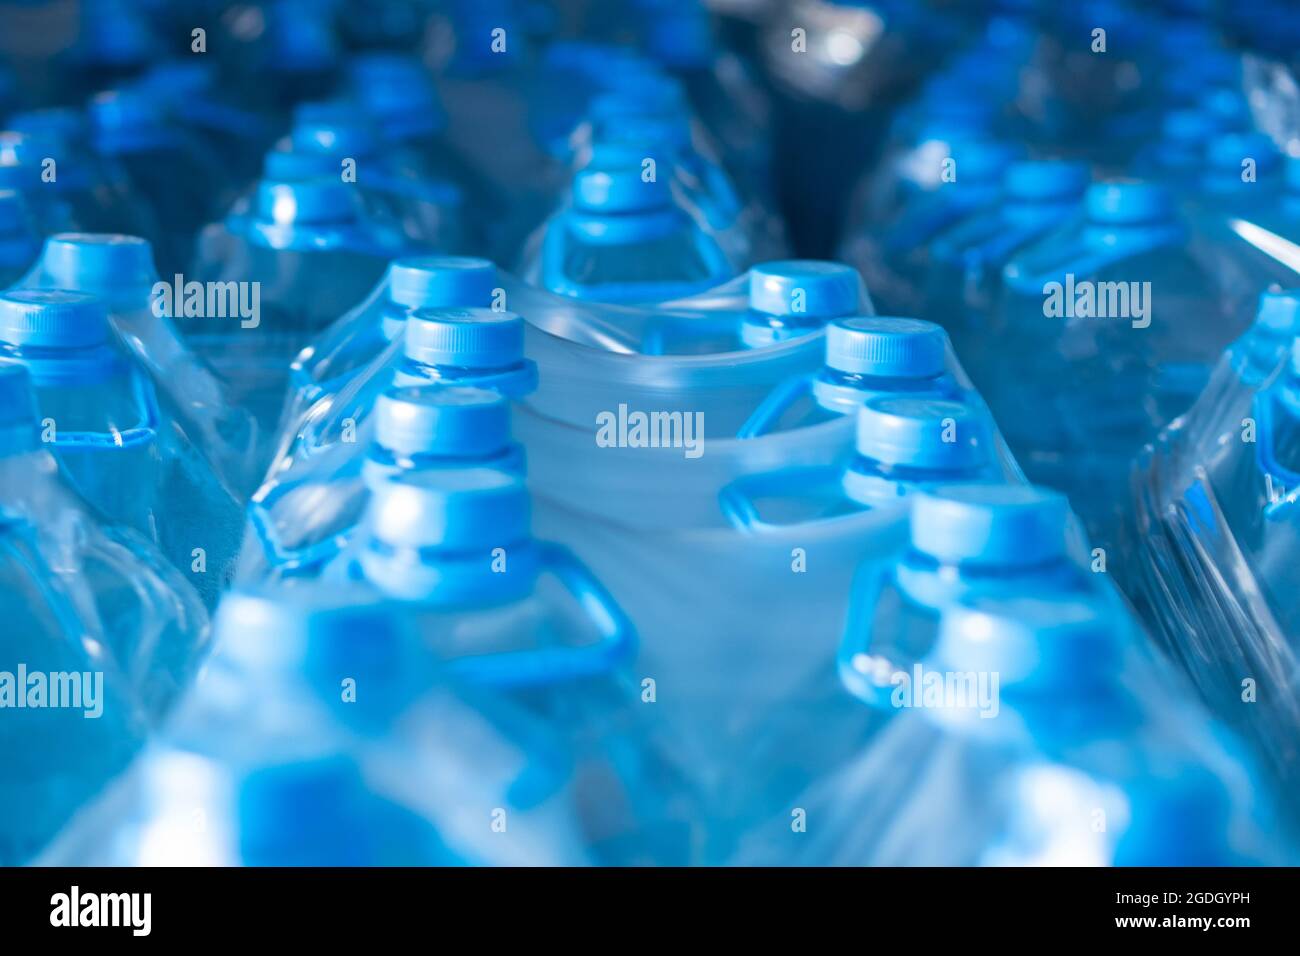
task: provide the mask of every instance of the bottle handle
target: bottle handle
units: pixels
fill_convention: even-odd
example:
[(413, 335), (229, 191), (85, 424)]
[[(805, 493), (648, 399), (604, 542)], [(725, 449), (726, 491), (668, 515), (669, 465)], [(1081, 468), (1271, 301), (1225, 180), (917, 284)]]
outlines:
[(1256, 394), (1252, 402), (1252, 413), (1255, 419), (1257, 428), (1255, 457), (1257, 467), (1264, 479), (1267, 497), (1264, 503), (1263, 515), (1266, 520), (1275, 521), (1282, 519), (1286, 511), (1295, 505), (1300, 491), (1300, 475), (1280, 463), (1277, 459), (1275, 444), (1275, 403), (1277, 399), (1273, 393), (1274, 388), (1268, 388)]
[(777, 385), (760, 403), (751, 415), (742, 425), (735, 436), (739, 439), (751, 439), (769, 433), (786, 410), (801, 398), (811, 394), (813, 375), (802, 375), (787, 380)]
[(74, 448), (107, 449), (131, 449), (145, 446), (154, 442), (158, 436), (160, 416), (155, 388), (146, 374), (132, 374), (132, 389), (140, 418), (134, 425), (112, 432), (66, 431), (56, 433), (55, 449), (67, 450)]
[(892, 695), (897, 684), (895, 675), (904, 674), (910, 681), (911, 673), (900, 668), (900, 662), (883, 657), (872, 646), (872, 616), (883, 587), (885, 568), (867, 565), (854, 578), (844, 634), (836, 653), (836, 667), (842, 686), (855, 698), (875, 710), (893, 710)]
[(475, 685), (504, 689), (519, 689), (558, 684), (607, 675), (632, 659), (636, 651), (637, 641), (633, 624), (605, 588), (586, 567), (566, 548), (550, 542), (539, 542), (541, 572), (553, 574), (579, 603), (600, 634), (599, 640), (577, 647), (545, 647), (522, 651), (464, 657), (448, 663), (446, 668), (455, 677)]

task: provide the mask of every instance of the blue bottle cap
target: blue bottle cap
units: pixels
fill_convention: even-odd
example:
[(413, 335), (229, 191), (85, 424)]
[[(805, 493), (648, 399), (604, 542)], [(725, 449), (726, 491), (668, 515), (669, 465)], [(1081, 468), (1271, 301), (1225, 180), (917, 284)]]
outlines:
[(10, 116), (6, 124), (9, 130), (38, 137), (46, 137), (66, 143), (80, 142), (85, 138), (87, 130), (87, 119), (81, 111), (66, 107), (53, 107), (17, 113)]
[(947, 335), (940, 326), (927, 321), (908, 318), (855, 316), (833, 320), (826, 328), (826, 366), (846, 373), (885, 377), (926, 378), (939, 375), (945, 368)]
[(783, 260), (756, 265), (749, 271), (749, 306), (751, 310), (775, 316), (797, 315), (825, 319), (854, 314), (859, 308), (860, 277), (854, 268), (842, 263), (818, 260)]
[(405, 356), (424, 365), (479, 369), (495, 369), (513, 366), (524, 360), (524, 322), (516, 313), (480, 308), (430, 308), (415, 310), (408, 319), (405, 337)]
[(38, 267), (50, 286), (100, 295), (107, 290), (131, 286), (151, 286), (158, 278), (150, 243), (146, 239), (119, 234), (61, 233), (46, 239)]
[(452, 552), (470, 552), (483, 548), (485, 562), (490, 549), (528, 540), (530, 532), (530, 499), (525, 485), (518, 478), (501, 471), (487, 468), (421, 470), (398, 476), (373, 488), (367, 524), (374, 539), (391, 547), (428, 549)]
[(488, 307), (499, 279), (496, 268), (490, 260), (480, 258), (447, 256), (443, 257), (410, 257), (397, 260), (389, 267), (389, 300), (409, 308), (450, 307)]
[(625, 142), (597, 139), (590, 144), (590, 157), (588, 165), (595, 168), (607, 168), (611, 166), (639, 165), (648, 155), (645, 147), (641, 141), (629, 141)]
[(606, 214), (649, 211), (667, 208), (672, 204), (668, 184), (668, 170), (656, 171), (655, 180), (644, 181), (640, 163), (609, 167), (587, 167), (575, 174), (572, 187), (572, 195), (575, 208), (587, 212)]
[(108, 323), (107, 312), (102, 301), (91, 295), (73, 291), (54, 289), (15, 289), (0, 294), (0, 340), (16, 346), (36, 346), (54, 348), (90, 347), (104, 343), (108, 337)]
[(446, 115), (432, 85), (430, 77), (418, 59), (390, 53), (375, 53), (356, 57), (350, 65), (352, 83), (367, 111), (386, 124), (392, 119), (405, 118), (405, 124), (426, 131), (435, 131), (445, 127)]
[(316, 125), (327, 125), (333, 123), (351, 124), (364, 122), (360, 115), (360, 104), (346, 98), (334, 98), (323, 100), (313, 100), (297, 104), (293, 110), (293, 128), (313, 129)]
[(102, 92), (92, 98), (89, 105), (89, 114), (92, 126), (97, 133), (116, 133), (128, 131), (155, 130), (164, 126), (165, 108), (153, 89), (137, 86)]
[(1166, 114), (1161, 125), (1161, 134), (1164, 139), (1199, 148), (1209, 141), (1222, 130), (1223, 125), (1221, 119), (1200, 109), (1178, 109)]
[(1167, 189), (1157, 183), (1136, 181), (1109, 181), (1091, 184), (1086, 193), (1085, 201), (1088, 218), (1096, 223), (1122, 225), (1168, 220), (1174, 215), (1173, 199)]
[(1003, 181), (1004, 190), (1011, 199), (1027, 201), (1048, 201), (1081, 198), (1091, 179), (1085, 163), (1057, 160), (1023, 160), (1011, 164)]
[(578, 40), (558, 39), (546, 46), (542, 56), (546, 74), (555, 71), (564, 71), (599, 78), (612, 66), (624, 66), (637, 58), (624, 47), (612, 44)]
[[(238, 777), (235, 803), (237, 848), (241, 862), (252, 867), (319, 863), (328, 860), (361, 866), (373, 861), (368, 854), (379, 851), (369, 841), (366, 826), (375, 826), (380, 800), (368, 788), (356, 763), (342, 753), (322, 756), (291, 756), (279, 761), (256, 764)], [(347, 847), (322, 851), (333, 836), (344, 831), (352, 835)]]
[(380, 146), (375, 132), (365, 121), (341, 119), (322, 119), (296, 123), (291, 135), (292, 149), (307, 152), (322, 152), (332, 156), (358, 158), (374, 156)]
[(1119, 654), (1117, 621), (1096, 602), (1081, 598), (1046, 598), (1029, 596), (1008, 598), (968, 596), (943, 611), (933, 657), (938, 665), (957, 671), (997, 673), (1002, 689), (1032, 687), (1040, 692), (1100, 687), (1115, 675)]
[(985, 133), (992, 124), (995, 110), (991, 103), (965, 95), (936, 94), (925, 98), (925, 113), (917, 124), (913, 143), (939, 142), (944, 143)]
[(1260, 293), (1254, 324), (1258, 328), (1272, 334), (1290, 337), (1300, 334), (1300, 289), (1268, 291)]
[(965, 563), (1028, 567), (1064, 558), (1070, 509), (1064, 496), (1054, 491), (1021, 485), (969, 484), (940, 487), (923, 493), (915, 499), (910, 516), (911, 545), (918, 551), (945, 563)]
[(272, 181), (295, 182), (319, 178), (337, 177), (341, 171), (341, 160), (338, 156), (322, 152), (295, 150), (287, 143), (267, 151), (263, 163), (264, 179)]
[(0, 457), (31, 451), (39, 446), (39, 415), (34, 391), (30, 376), (26, 368), (19, 363), (5, 362), (0, 364)]
[(955, 163), (956, 183), (973, 180), (978, 182), (1001, 181), (1009, 165), (1021, 155), (1022, 150), (1008, 143), (996, 140), (980, 138), (960, 138), (950, 144), (949, 155)]
[(990, 439), (987, 418), (981, 412), (961, 402), (930, 398), (886, 396), (871, 399), (860, 408), (857, 421), (856, 448), (861, 456), (883, 464), (952, 470), (975, 468), (986, 463), (990, 455)]
[(362, 589), (347, 586), (289, 591), (264, 588), (238, 588), (223, 596), (213, 618), (213, 640), (216, 656), (252, 672), (293, 671), (296, 676), (315, 665), (348, 662), (352, 668), (383, 670), (382, 661), (396, 656), (401, 624)]
[(1210, 114), (1221, 119), (1225, 125), (1230, 124), (1235, 127), (1240, 126), (1243, 117), (1249, 117), (1250, 109), (1243, 92), (1225, 87), (1220, 87), (1210, 91), (1201, 101), (1201, 106)]
[(642, 156), (655, 156), (665, 147), (671, 152), (677, 152), (689, 145), (691, 140), (691, 129), (688, 119), (679, 115), (634, 115), (612, 116), (602, 121), (596, 135), (600, 143), (631, 145), (639, 147)]
[(431, 455), (443, 457), (484, 457), (504, 450), (510, 444), (510, 415), (508, 401), (499, 393), (484, 388), (433, 386), (390, 387), (377, 399), (375, 440), (382, 447), (406, 455)]
[(646, 49), (656, 60), (674, 70), (688, 70), (702, 68), (713, 61), (715, 46), (708, 13), (702, 4), (697, 6), (665, 7), (649, 19), (645, 40)]
[(631, 67), (619, 70), (601, 78), (609, 90), (593, 98), (588, 108), (588, 116), (598, 125), (613, 117), (640, 114), (680, 114), (689, 109), (687, 97), (680, 83), (671, 77), (655, 69)]
[(358, 218), (352, 187), (336, 179), (319, 178), (297, 182), (282, 182), (263, 180), (258, 187), (258, 217), (264, 221), (286, 224), (321, 224), (350, 222)]
[(217, 77), (216, 71), (204, 57), (195, 57), (189, 59), (168, 61), (152, 67), (141, 80), (141, 85), (156, 90), (162, 95), (172, 99), (186, 98), (200, 95), (212, 89), (215, 85)]
[(1207, 146), (1207, 165), (1214, 170), (1227, 170), (1240, 181), (1243, 160), (1249, 158), (1255, 161), (1258, 169), (1271, 168), (1279, 158), (1276, 146), (1268, 136), (1258, 132), (1239, 132), (1224, 134), (1212, 140)]
[(0, 167), (39, 167), (43, 160), (50, 157), (58, 158), (66, 147), (65, 141), (49, 132), (28, 132), (4, 131), (0, 134)]

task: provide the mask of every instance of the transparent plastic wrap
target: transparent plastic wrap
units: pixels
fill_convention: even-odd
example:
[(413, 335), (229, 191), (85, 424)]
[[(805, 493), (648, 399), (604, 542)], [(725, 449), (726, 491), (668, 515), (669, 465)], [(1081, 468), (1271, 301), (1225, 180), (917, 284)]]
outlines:
[(394, 616), (355, 589), (284, 592), (236, 591), (224, 601), (217, 618), (214, 656), (166, 728), (115, 787), (83, 812), (38, 862), (49, 865), (573, 865), (585, 862), (567, 788), (570, 759), (564, 746), (535, 719), (487, 690), (460, 688)]
[[(843, 627), (855, 571), (889, 559), (906, 540), (907, 499), (904, 475), (881, 473), (861, 479), (875, 492), (869, 504), (853, 496), (845, 475), (855, 425), (852, 415), (757, 437), (708, 439), (699, 458), (687, 458), (679, 448), (599, 447), (587, 431), (540, 417), (525, 408), (517, 412), (516, 429), (529, 451), (530, 482), (537, 496), (537, 523), (546, 535), (569, 545), (597, 572), (635, 622), (642, 637), (641, 668), (658, 686), (661, 706), (679, 726), (692, 761), (710, 789), (722, 784), (747, 744), (737, 736), (768, 708), (799, 699), (819, 664), (832, 656)], [(739, 521), (726, 492), (773, 474), (783, 478), (773, 506), (759, 493), (750, 497), (763, 520)], [(993, 451), (992, 434), (984, 432), (975, 473), (990, 481), (1019, 480), (1013, 462)], [(960, 436), (968, 406), (938, 401)], [(930, 448), (941, 445), (939, 418)], [(952, 480), (946, 468), (932, 477), (936, 481)]]
[(95, 637), (101, 632), (92, 607), (78, 607), (78, 585), (85, 586), (74, 574), (60, 575), (48, 564), (49, 550), (40, 530), (29, 525), (6, 504), (0, 508), (0, 607), (6, 623), (0, 647), (5, 662), (3, 678), (6, 711), (0, 745), (6, 771), (0, 788), (0, 865), (24, 865), (55, 835), (77, 808), (125, 767), (143, 740), (144, 724), (132, 689), (118, 670), (109, 649)]
[(34, 388), (42, 439), (49, 444), (68, 483), (112, 522), (128, 526), (155, 542), (211, 607), (233, 575), (242, 526), (241, 505), (154, 387), (149, 371), (112, 333), (104, 303), (90, 295), (59, 290), (17, 289), (0, 295), (0, 357), (27, 370)]
[[(532, 391), (530, 367), (541, 366), (540, 389), (527, 400), (540, 415), (581, 427), (622, 404), (644, 411), (703, 413), (707, 437), (733, 435), (777, 384), (814, 369), (824, 346), (817, 332), (831, 317), (872, 314), (871, 301), (857, 274), (847, 267), (829, 263), (793, 261), (766, 264), (706, 294), (648, 310), (586, 303), (536, 290), (494, 270), (483, 259), (401, 259), (364, 302), (341, 317), (294, 364), (295, 389), (282, 416), (281, 447), (268, 473), (268, 484), (294, 480), (296, 471), (361, 427), (377, 399), (398, 375), (425, 381), (495, 388), (517, 399)], [(427, 350), (425, 339), (449, 327), (446, 314), (458, 307), (484, 322), (456, 321), (471, 334), (485, 339), (474, 356)], [(526, 321), (522, 340), (516, 341), (510, 320), (491, 324), (486, 319), (516, 314)], [(413, 304), (431, 307), (415, 318), (418, 334), (412, 343), (406, 333)], [(488, 312), (487, 305), (512, 312)]]
[(1292, 862), (1296, 851), (1288, 838), (1279, 836), (1269, 800), (1257, 792), (1251, 764), (1167, 672), (1165, 662), (1151, 657), (1118, 604), (1075, 597), (966, 598), (943, 613), (936, 645), (921, 669), (940, 679), (897, 683), (890, 711), (858, 727), (862, 743), (835, 767), (780, 804), (746, 834), (731, 861), (738, 864), (863, 865), (1228, 865)]
[[(1294, 454), (1296, 366), (1285, 362), (1267, 335), (1254, 335), (1230, 350), (1215, 372), (1205, 396), (1185, 417), (1174, 422), (1140, 460), (1132, 477), (1140, 554), (1140, 599), (1154, 633), (1170, 656), (1181, 664), (1215, 713), (1250, 740), (1291, 795), (1300, 776), (1300, 756), (1295, 743), (1300, 725), (1300, 669), (1291, 601), (1294, 584), (1289, 568), (1297, 542), (1293, 509), (1298, 478)], [(1295, 320), (1296, 297), (1290, 293), (1264, 297)], [(1289, 796), (1289, 811), (1295, 813), (1294, 796)]]
[(497, 690), (553, 728), (575, 751), (573, 796), (585, 846), (600, 864), (686, 864), (694, 859), (699, 815), (688, 764), (646, 685), (633, 668), (638, 643), (634, 625), (597, 576), (566, 548), (532, 537), (529, 496), (519, 478), (491, 468), (427, 470), (397, 477), (374, 488), (362, 529), (346, 551), (321, 573), (324, 581), (364, 581), (375, 593), (396, 603), (396, 612), (410, 622), (423, 646), (467, 685)]
[(1112, 571), (1124, 575), (1130, 568), (1123, 531), (1128, 517), (1127, 472), (1143, 445), (1195, 400), (1219, 354), (1249, 323), (1233, 318), (1209, 262), (1177, 212), (1170, 192), (1152, 182), (1094, 182), (1086, 195), (1083, 214), (1012, 257), (1002, 272), (1002, 299), (992, 334), (999, 347), (982, 349), (972, 357), (971, 371), (1006, 435), (1010, 447), (1031, 480), (1066, 492), (1095, 544), (1108, 550)]
[(248, 412), (230, 404), (230, 387), (181, 335), (176, 324), (187, 321), (184, 312), (185, 288), (177, 289), (174, 276), (163, 282), (156, 271), (150, 243), (137, 237), (111, 234), (65, 233), (49, 237), (34, 268), (20, 281), (23, 287), (42, 289), (68, 289), (101, 298), (109, 310), (109, 322), (120, 339), (147, 371), (156, 391), (166, 399), (167, 405), (229, 488), (244, 497), (252, 490), (265, 451), (258, 448), (268, 439)]
[(249, 524), (238, 570), (242, 581), (256, 581), (314, 574), (346, 547), (357, 528), (374, 486), (395, 476), (431, 469), (495, 468), (522, 475), (525, 459), (522, 447), (511, 440), (508, 399), (494, 391), (464, 386), (390, 386), (377, 400), (375, 412), (361, 425), (354, 442), (340, 441), (283, 476), (269, 480), (248, 506)]

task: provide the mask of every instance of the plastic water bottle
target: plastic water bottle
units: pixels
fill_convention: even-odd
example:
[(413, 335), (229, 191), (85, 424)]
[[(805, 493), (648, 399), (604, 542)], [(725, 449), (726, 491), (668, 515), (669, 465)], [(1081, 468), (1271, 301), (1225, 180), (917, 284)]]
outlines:
[(688, 122), (680, 116), (633, 115), (607, 118), (599, 127), (589, 148), (580, 153), (576, 165), (580, 168), (589, 164), (599, 168), (621, 165), (639, 165), (648, 158), (655, 161), (657, 171), (660, 164), (672, 172), (674, 190), (680, 203), (705, 228), (717, 236), (720, 244), (732, 261), (743, 262), (776, 258), (784, 253), (779, 228), (757, 204), (746, 204), (727, 174), (719, 165), (697, 152), (691, 142), (691, 129)]
[(931, 395), (884, 395), (864, 401), (856, 415), (856, 442), (851, 454), (829, 465), (784, 468), (741, 476), (721, 491), (720, 502), (727, 519), (739, 530), (766, 532), (776, 527), (830, 520), (865, 509), (888, 509), (922, 488), (961, 481), (1000, 481), (1012, 467), (999, 455), (996, 429), (980, 401), (965, 402)]
[[(707, 292), (661, 304), (638, 327), (613, 313), (606, 313), (636, 339), (637, 350), (648, 355), (698, 355), (727, 353), (744, 349), (761, 349), (817, 333), (832, 319), (854, 315), (874, 315), (874, 306), (858, 272), (844, 263), (820, 260), (781, 260), (757, 264), (739, 278)], [(559, 311), (552, 306), (546, 310), (530, 308), (530, 318), (545, 329), (546, 311)]]
[(512, 398), (519, 398), (536, 389), (538, 378), (536, 364), (524, 356), (524, 322), (517, 314), (485, 308), (434, 308), (414, 310), (408, 318), (402, 358), (394, 369), (393, 382), (398, 385), (455, 384), (494, 389)]
[(537, 389), (537, 364), (524, 355), (524, 322), (517, 314), (482, 308), (432, 308), (409, 310), (404, 321), (406, 327), (399, 340), (378, 359), (363, 369), (335, 393), (325, 393), (302, 414), (285, 424), (282, 446), (269, 473), (275, 481), (293, 480), (292, 469), (303, 463), (310, 469), (312, 458), (340, 443), (352, 443), (369, 418), (380, 396), (390, 386), (463, 386), (494, 390), (512, 399), (520, 399)]
[(128, 185), (110, 169), (106, 169), (91, 151), (89, 144), (78, 139), (78, 134), (40, 120), (28, 118), (26, 130), (0, 133), (0, 188), (13, 189), (22, 195), (35, 228), (43, 234), (72, 230), (143, 232), (154, 227), (154, 220), (133, 195)]
[(917, 314), (924, 305), (923, 292), (931, 257), (931, 245), (940, 234), (979, 209), (993, 206), (998, 200), (1002, 180), (1008, 165), (1018, 157), (1020, 149), (1007, 143), (979, 136), (953, 139), (941, 156), (932, 157), (940, 184), (935, 189), (914, 195), (889, 219), (874, 229), (851, 225), (840, 256), (860, 269), (874, 297), (894, 314)]
[(454, 181), (441, 177), (432, 164), (389, 149), (374, 126), (358, 111), (341, 111), (336, 104), (329, 104), (322, 115), (308, 114), (296, 121), (288, 142), (266, 154), (266, 173), (273, 178), (343, 177), (343, 182), (354, 182), (369, 206), (392, 222), (413, 246), (434, 250), (456, 251), (464, 247), (466, 215), (463, 193)]
[(374, 588), (399, 602), (425, 642), (457, 677), (469, 684), (498, 689), (556, 728), (576, 750), (574, 801), (585, 844), (595, 861), (607, 864), (688, 863), (693, 853), (692, 799), (683, 770), (670, 758), (671, 746), (629, 668), (637, 652), (633, 625), (589, 570), (562, 547), (534, 540), (530, 531), (528, 492), (517, 478), (493, 469), (423, 471), (376, 486), (361, 541), (350, 566)]
[[(7, 663), (25, 663), (34, 671), (47, 653), (103, 671), (106, 692), (113, 697), (103, 725), (111, 737), (143, 718), (158, 719), (188, 680), (207, 641), (208, 617), (195, 590), (147, 538), (121, 526), (109, 524), (67, 485), (48, 443), (42, 442), (40, 418), (30, 376), (24, 366), (8, 361), (0, 364), (0, 523), (6, 528), (5, 574), (13, 586), (4, 588), (4, 604), (12, 623), (0, 645), (16, 650)], [(117, 755), (132, 739), (113, 744)]]
[(909, 546), (891, 562), (865, 575), (855, 586), (845, 637), (838, 656), (839, 678), (858, 699), (888, 709), (891, 691), (933, 649), (941, 611), (966, 597), (1100, 596), (1106, 592), (1089, 575), (1065, 497), (1056, 492), (1017, 484), (965, 484), (936, 487), (916, 495), (909, 513)]
[[(969, 597), (944, 612), (933, 652), (910, 680), (896, 685), (894, 708), (905, 710), (883, 728), (869, 723), (862, 745), (839, 766), (818, 778), (752, 831), (733, 860), (752, 864), (776, 859), (803, 864), (954, 865), (1051, 863), (1058, 865), (1220, 865), (1287, 858), (1263, 837), (1275, 823), (1254, 792), (1248, 764), (1208, 718), (1136, 645), (1133, 624), (1114, 606), (1073, 596), (1005, 598)], [(807, 831), (791, 832), (792, 806), (804, 816)], [(960, 688), (949, 675), (963, 675)]]
[(588, 167), (574, 175), (571, 206), (558, 212), (546, 225), (537, 261), (525, 265), (525, 278), (554, 292), (583, 299), (616, 303), (658, 302), (681, 298), (713, 287), (738, 273), (737, 265), (727, 259), (715, 236), (698, 225), (673, 200), (667, 174), (646, 180), (642, 164), (600, 169)]
[(221, 180), (228, 188), (239, 189), (257, 178), (259, 159), (273, 143), (277, 121), (264, 107), (240, 102), (224, 85), (215, 64), (203, 57), (190, 57), (186, 59), (166, 60), (153, 66), (134, 83), (165, 104), (166, 114), (200, 145), (205, 154), (217, 157), (224, 173)]
[(346, 588), (342, 591), (236, 592), (223, 601), (216, 623), (216, 654), (158, 741), (145, 751), (129, 775), (80, 815), (42, 858), (43, 863), (127, 865), (357, 865), (572, 864), (585, 862), (577, 843), (566, 787), (569, 763), (564, 749), (528, 716), (483, 692), (459, 694), (431, 658), (383, 608)]
[(261, 8), (263, 28), (251, 37), (232, 27), (225, 41), (232, 71), (238, 78), (240, 99), (245, 102), (264, 102), (268, 99), (283, 110), (295, 103), (325, 96), (337, 83), (342, 51), (334, 27), (338, 11), (336, 6), (299, 0), (274, 0)]
[(350, 309), (318, 335), (294, 360), (290, 377), (293, 396), (283, 424), (292, 425), (310, 404), (340, 393), (359, 376), (367, 374), (370, 366), (400, 347), (408, 314), (418, 308), (490, 308), (500, 281), (496, 268), (489, 260), (465, 257), (406, 257), (391, 263), (381, 282), (364, 301)]
[(1062, 221), (1077, 214), (1088, 179), (1088, 169), (1081, 163), (1045, 160), (1021, 160), (1008, 167), (1002, 183), (1001, 201), (974, 213), (938, 235), (931, 245), (924, 314), (945, 326), (955, 338), (958, 352), (975, 371), (980, 368), (979, 349), (997, 347), (997, 332), (991, 320), (999, 299), (1001, 271), (1009, 259), (1022, 249), (1056, 229)]
[(35, 258), (40, 249), (40, 237), (32, 222), (23, 197), (13, 190), (0, 189), (0, 287), (8, 287), (20, 277)]
[[(495, 209), (489, 207), (491, 188), (447, 136), (448, 115), (428, 72), (417, 58), (393, 53), (374, 52), (356, 56), (349, 62), (349, 89), (364, 113), (377, 128), (384, 143), (397, 154), (388, 160), (397, 168), (409, 170), (420, 176), (457, 184), (468, 192), (468, 205), (481, 214), (490, 214)], [(471, 229), (474, 224), (467, 221), (461, 226)]]
[(938, 487), (913, 496), (906, 535), (878, 534), (874, 551), (857, 572), (849, 598), (843, 637), (837, 653), (823, 654), (813, 672), (781, 705), (758, 717), (734, 780), (745, 780), (744, 786), (727, 786), (710, 816), (723, 823), (714, 829), (711, 853), (724, 859), (748, 824), (788, 810), (789, 802), (809, 784), (853, 758), (890, 717), (896, 687), (913, 679), (914, 666), (932, 652), (942, 611), (968, 595), (1033, 596), (1053, 593), (1068, 597), (1100, 592), (1082, 567), (1078, 547), (1069, 547), (1068, 505), (1058, 493), (1012, 484), (964, 484)]
[(103, 87), (104, 82), (115, 79), (128, 79), (137, 75), (160, 55), (160, 37), (140, 6), (128, 0), (107, 0), (89, 7), (77, 16), (74, 40), (64, 53), (60, 81), (65, 97), (81, 98)]
[(1262, 289), (1280, 286), (1287, 289), (1300, 283), (1300, 234), (1291, 218), (1300, 200), (1300, 162), (1279, 157), (1271, 141), (1259, 133), (1223, 136), (1209, 147), (1206, 165), (1198, 183), (1190, 212), (1197, 237), (1210, 247), (1206, 255), (1236, 327), (1251, 316), (1256, 294)]
[(860, 316), (832, 320), (826, 327), (825, 366), (815, 373), (794, 378), (773, 390), (737, 434), (740, 438), (756, 437), (777, 428), (806, 427), (837, 415), (852, 414), (867, 400), (883, 395), (925, 393), (956, 398), (960, 389), (948, 369), (948, 339), (942, 328), (932, 323), (909, 318)]
[(366, 297), (383, 274), (389, 261), (408, 250), (397, 231), (367, 215), (353, 187), (334, 179), (295, 182), (264, 181), (259, 185), (256, 206), (247, 217), (236, 216), (204, 230), (193, 278), (202, 283), (242, 283), (250, 296), (257, 291), (258, 314), (250, 317), (206, 316), (188, 325), (187, 338), (237, 388), (233, 402), (250, 410), (264, 427), (274, 429), (280, 415), (289, 362), (311, 338)]
[(145, 368), (113, 340), (104, 303), (86, 294), (60, 290), (18, 289), (0, 295), (0, 357), (26, 367), (35, 389), (42, 431), (73, 487), (112, 521), (126, 525), (157, 542), (170, 561), (183, 572), (210, 605), (232, 575), (242, 522), (237, 502), (178, 423), (166, 411)]
[[(164, 275), (181, 271), (191, 262), (194, 235), (228, 200), (224, 176), (201, 145), (170, 121), (167, 103), (148, 88), (136, 86), (98, 94), (89, 104), (93, 147), (147, 208), (154, 227), (150, 235)], [(112, 231), (122, 231), (124, 227), (116, 224)]]
[[(1016, 342), (1015, 354), (1034, 353), (1032, 369), (1013, 359), (1013, 349), (985, 353), (989, 363), (976, 379), (990, 384), (986, 395), (1014, 453), (1031, 479), (1066, 491), (1097, 543), (1112, 545), (1125, 494), (1127, 464), (1160, 427), (1188, 407), (1207, 381), (1210, 367), (1237, 332), (1222, 313), (1209, 266), (1190, 251), (1186, 226), (1176, 215), (1169, 192), (1150, 182), (1095, 183), (1087, 192), (1084, 217), (1024, 249), (1003, 269), (1004, 301), (999, 321), (1006, 343)], [(1005, 376), (1015, 376), (1017, 388), (998, 388)]]
[(28, 288), (70, 290), (91, 295), (106, 304), (112, 329), (123, 344), (147, 372), (170, 417), (174, 417), (230, 489), (244, 497), (261, 475), (267, 438), (248, 413), (232, 404), (229, 387), (195, 351), (176, 327), (189, 321), (183, 304), (187, 296), (184, 277), (171, 276), (163, 283), (155, 269), (151, 245), (144, 239), (127, 235), (67, 233), (47, 238), (38, 261), (21, 283)]
[(585, 117), (590, 100), (602, 92), (609, 76), (616, 71), (635, 67), (639, 62), (637, 55), (621, 46), (594, 41), (561, 39), (547, 45), (541, 53), (527, 99), (529, 132), (539, 147), (557, 159), (568, 159), (571, 149), (570, 136)]
[(315, 573), (347, 546), (375, 485), (398, 475), (431, 469), (488, 467), (522, 475), (524, 467), (523, 447), (510, 439), (509, 403), (501, 394), (478, 388), (453, 386), (391, 387), (379, 396), (372, 415), (365, 420), (355, 442), (338, 442), (281, 474), (273, 473), (249, 506), (250, 528), (239, 564), (243, 581)]
[(831, 319), (843, 316), (874, 313), (874, 308), (860, 276), (853, 268), (843, 263), (814, 260), (782, 260), (755, 265), (748, 273), (748, 309), (741, 322), (740, 339), (746, 347), (757, 348), (800, 336), (821, 328)]
[[(104, 648), (90, 641), (74, 600), (56, 585), (58, 577), (37, 548), (31, 527), (11, 518), (6, 507), (0, 520), (0, 610), (5, 616), (5, 632), (0, 641), (8, 681), (25, 700), (34, 677), (57, 693), (62, 678), (75, 703), (54, 708), (43, 704), (6, 713), (7, 729), (0, 747), (7, 767), (0, 827), (0, 862), (7, 866), (25, 865), (59, 830), (74, 811), (126, 766), (143, 738), (143, 726), (132, 693)], [(6, 377), (0, 372), (0, 389)], [(0, 469), (9, 470), (2, 458)], [(52, 690), (40, 689), (42, 697)]]

